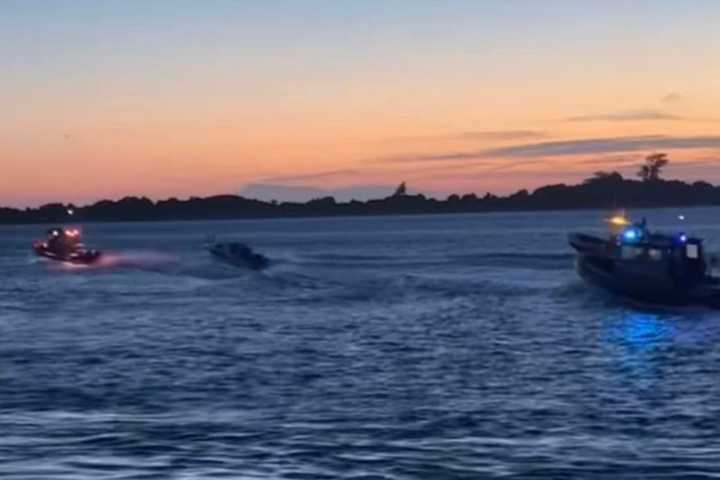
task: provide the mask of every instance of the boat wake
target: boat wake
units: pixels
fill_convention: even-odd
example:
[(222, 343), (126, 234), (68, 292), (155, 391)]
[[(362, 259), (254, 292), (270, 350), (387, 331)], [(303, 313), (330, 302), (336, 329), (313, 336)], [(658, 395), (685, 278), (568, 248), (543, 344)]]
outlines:
[(108, 269), (119, 269), (123, 268), (144, 269), (153, 270), (178, 264), (179, 260), (176, 256), (155, 251), (124, 251), (120, 252), (105, 252), (96, 264), (91, 266), (91, 268)]
[(570, 269), (573, 265), (574, 256), (570, 253), (561, 252), (555, 253), (514, 253), (502, 252), (485, 252), (472, 254), (450, 255), (432, 252), (421, 256), (391, 255), (355, 255), (331, 254), (296, 256), (289, 257), (282, 262), (299, 266), (315, 267), (331, 269), (362, 268), (384, 269), (388, 267), (420, 268), (425, 267), (449, 267), (458, 266), (518, 268), (537, 270)]

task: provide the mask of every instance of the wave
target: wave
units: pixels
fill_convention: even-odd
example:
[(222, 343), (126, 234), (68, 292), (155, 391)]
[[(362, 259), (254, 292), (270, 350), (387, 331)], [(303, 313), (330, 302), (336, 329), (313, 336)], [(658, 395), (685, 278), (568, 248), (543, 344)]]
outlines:
[(571, 268), (574, 257), (573, 253), (555, 253), (533, 252), (526, 253), (504, 252), (485, 252), (472, 254), (446, 254), (430, 253), (421, 256), (393, 255), (365, 255), (343, 254), (330, 254), (299, 256), (287, 259), (286, 262), (310, 267), (333, 268), (365, 268), (402, 267), (411, 268), (467, 266), (486, 267), (522, 268), (534, 270), (563, 269)]
[(123, 252), (109, 252), (102, 255), (96, 265), (99, 268), (145, 268), (150, 269), (177, 264), (179, 260), (175, 256), (155, 251), (125, 251)]
[[(248, 301), (293, 301), (302, 303), (339, 304), (346, 302), (377, 302), (382, 305), (406, 302), (421, 304), (438, 300), (453, 301), (461, 297), (474, 298), (478, 295), (491, 295), (500, 298), (516, 298), (546, 294), (566, 278), (564, 273), (538, 281), (538, 275), (528, 275), (524, 270), (570, 271), (573, 254), (556, 252), (518, 253), (502, 251), (461, 254), (412, 255), (362, 254), (336, 252), (301, 255), (294, 252), (284, 252), (271, 256), (271, 267), (261, 272), (235, 267), (214, 259), (202, 251), (180, 252), (173, 254), (150, 250), (108, 252), (93, 266), (67, 266), (53, 263), (50, 267), (80, 274), (108, 272), (114, 275), (133, 275), (121, 284), (131, 284), (143, 271), (159, 277), (146, 280), (163, 288), (192, 295), (201, 293), (236, 296), (241, 292)], [(549, 295), (559, 301), (565, 296), (565, 292)]]
[(574, 254), (570, 253), (537, 253), (533, 252), (527, 253), (505, 252), (489, 252), (491, 253), (475, 254), (468, 254), (455, 256), (454, 258), (461, 259), (465, 258), (490, 259), (529, 259), (552, 260), (566, 260), (574, 258)]
[(489, 252), (480, 254), (471, 254), (457, 255), (452, 257), (455, 262), (465, 265), (513, 268), (522, 268), (534, 270), (563, 269), (571, 268), (573, 260), (576, 257), (571, 253), (539, 253), (531, 252), (529, 253)]

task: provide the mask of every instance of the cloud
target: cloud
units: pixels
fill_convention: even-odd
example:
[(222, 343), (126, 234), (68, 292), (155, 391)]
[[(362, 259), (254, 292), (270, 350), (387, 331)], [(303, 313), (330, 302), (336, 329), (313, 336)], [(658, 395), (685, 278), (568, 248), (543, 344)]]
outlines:
[(342, 177), (355, 175), (359, 172), (355, 171), (357, 170), (346, 169), (342, 170), (337, 170), (290, 176), (283, 176), (268, 178), (264, 179), (264, 182), (273, 183), (280, 183), (289, 182), (287, 183), (320, 180), (342, 176)]
[(547, 136), (545, 132), (532, 130), (499, 130), (497, 131), (470, 131), (459, 134), (456, 138), (470, 140), (490, 140), (497, 141), (518, 140), (526, 138), (538, 138)]
[(358, 185), (334, 189), (325, 189), (309, 186), (294, 185), (296, 186), (261, 183), (252, 183), (245, 186), (239, 194), (244, 197), (267, 201), (276, 200), (282, 202), (304, 202), (323, 197), (332, 196), (338, 201), (346, 202), (354, 199), (364, 201), (371, 199), (382, 198), (389, 196), (394, 192), (396, 185)]
[(574, 162), (581, 165), (596, 165), (602, 167), (621, 167), (627, 165), (634, 165), (643, 162), (644, 158), (644, 154), (628, 154), (627, 155), (617, 154), (605, 155), (598, 157), (586, 159)]
[(611, 137), (519, 144), (489, 149), (469, 151), (455, 151), (443, 153), (408, 155), (383, 158), (375, 161), (386, 163), (459, 162), (469, 160), (484, 160), (490, 166), (499, 158), (535, 158), (559, 156), (591, 155), (660, 150), (714, 148), (720, 148), (720, 136), (703, 136), (687, 137), (656, 135), (643, 136)]
[(670, 104), (675, 104), (681, 102), (684, 98), (682, 95), (676, 92), (670, 92), (661, 99), (662, 104), (663, 103)]
[(630, 110), (600, 114), (575, 116), (567, 118), (566, 121), (574, 122), (619, 121), (677, 121), (686, 119), (684, 117), (668, 113), (661, 110), (654, 110), (650, 109), (642, 110)]
[(434, 154), (403, 155), (379, 159), (379, 162), (384, 163), (400, 163), (423, 162), (450, 161), (473, 160), (481, 158), (483, 151), (472, 151), (468, 152), (454, 152)]
[(543, 131), (522, 129), (520, 130), (502, 130), (480, 131), (466, 131), (458, 133), (447, 134), (425, 135), (397, 137), (388, 140), (395, 142), (416, 142), (446, 140), (477, 141), (509, 141), (527, 139), (548, 137), (547, 133)]
[(494, 166), (484, 171), (483, 173), (498, 173), (503, 172), (514, 169), (518, 167), (522, 167), (530, 165), (535, 165), (540, 163), (544, 163), (543, 160), (523, 160), (519, 161), (513, 161), (501, 163)]
[(486, 150), (481, 152), (483, 156), (498, 157), (535, 157), (617, 153), (648, 150), (681, 149), (716, 148), (720, 147), (720, 136), (707, 136), (683, 137), (656, 135), (646, 136), (600, 138), (547, 142), (517, 145)]
[(710, 158), (694, 160), (689, 161), (679, 162), (676, 164), (685, 167), (708, 167), (706, 166), (720, 167), (720, 157), (715, 158)]

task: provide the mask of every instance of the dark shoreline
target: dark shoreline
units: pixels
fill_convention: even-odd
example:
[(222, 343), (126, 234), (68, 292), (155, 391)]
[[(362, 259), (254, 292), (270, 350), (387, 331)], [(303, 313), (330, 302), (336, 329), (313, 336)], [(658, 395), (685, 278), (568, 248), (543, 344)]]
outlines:
[(80, 208), (71, 204), (54, 203), (31, 209), (0, 208), (0, 224), (10, 225), (64, 223), (182, 221), (261, 219), (412, 215), (589, 210), (611, 210), (621, 208), (667, 208), (720, 206), (720, 187), (704, 182), (687, 183), (674, 180), (637, 181), (624, 179), (618, 174), (606, 177), (589, 179), (578, 185), (551, 185), (539, 188), (532, 192), (521, 190), (511, 195), (500, 197), (489, 194), (479, 197), (473, 194), (451, 195), (443, 201), (421, 195), (397, 194), (383, 199), (338, 203), (331, 197), (322, 198), (303, 203), (285, 202), (281, 203), (253, 200), (233, 195), (221, 195), (202, 198), (194, 197), (186, 200), (170, 199), (156, 202), (144, 197), (127, 197), (116, 201), (104, 200)]
[[(176, 218), (128, 219), (84, 219), (76, 217), (67, 217), (63, 220), (49, 221), (7, 222), (0, 221), (0, 226), (29, 226), (36, 225), (61, 224), (146, 223), (165, 222), (169, 223), (176, 222), (196, 222), (213, 221), (222, 222), (262, 220), (290, 220), (336, 218), (340, 219), (389, 217), (475, 215), (505, 213), (552, 213), (592, 211), (614, 211), (620, 208), (607, 207), (580, 207), (571, 208), (523, 209), (500, 209), (494, 210), (460, 211), (408, 212), (353, 214), (324, 214), (257, 216), (218, 217)], [(720, 204), (697, 204), (685, 205), (666, 205), (621, 207), (625, 210), (633, 209), (654, 210), (677, 208), (707, 208), (720, 207)]]

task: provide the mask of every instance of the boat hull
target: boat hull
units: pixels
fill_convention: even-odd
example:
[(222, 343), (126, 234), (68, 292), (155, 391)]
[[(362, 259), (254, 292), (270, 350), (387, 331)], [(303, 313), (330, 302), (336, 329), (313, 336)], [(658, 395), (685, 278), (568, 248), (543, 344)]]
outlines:
[(81, 265), (88, 265), (96, 263), (101, 258), (102, 254), (100, 251), (94, 250), (85, 250), (73, 252), (62, 253), (53, 251), (44, 245), (40, 244), (33, 247), (33, 249), (38, 256), (54, 261), (65, 263)]
[(236, 267), (248, 269), (257, 271), (262, 270), (268, 267), (270, 262), (268, 258), (264, 256), (254, 252), (248, 247), (242, 244), (237, 244), (237, 250), (233, 251), (231, 247), (234, 244), (225, 244), (221, 243), (207, 246), (208, 252), (214, 257)]
[(610, 267), (604, 264), (600, 258), (579, 255), (576, 261), (576, 269), (579, 275), (590, 284), (608, 291), (616, 295), (644, 302), (665, 305), (686, 305), (694, 301), (693, 290), (680, 288), (666, 275), (656, 273), (646, 273), (625, 269), (620, 265), (615, 264)]

